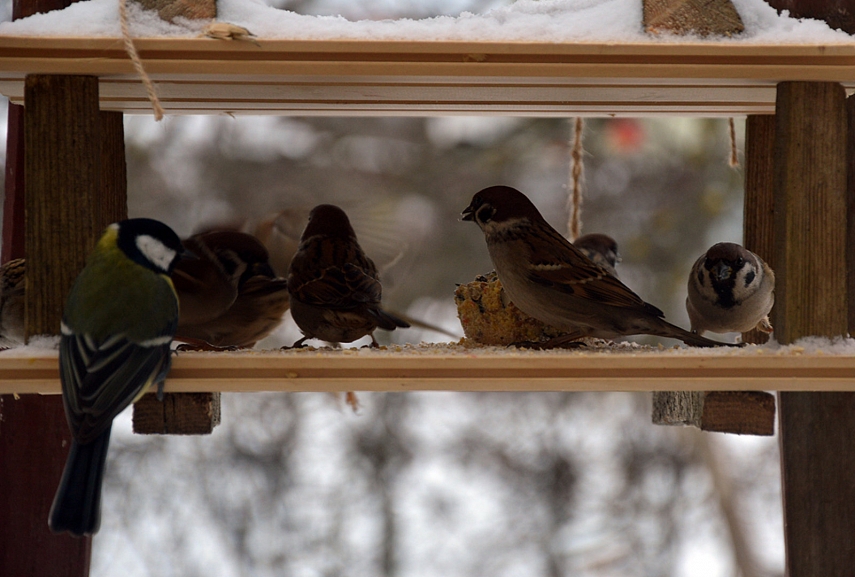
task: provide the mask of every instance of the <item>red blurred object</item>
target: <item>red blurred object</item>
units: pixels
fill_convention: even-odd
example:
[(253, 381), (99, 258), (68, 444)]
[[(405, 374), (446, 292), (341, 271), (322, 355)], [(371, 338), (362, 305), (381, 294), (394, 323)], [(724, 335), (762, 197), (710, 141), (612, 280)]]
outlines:
[(623, 154), (630, 154), (638, 151), (644, 143), (646, 135), (644, 128), (639, 120), (630, 118), (611, 119), (606, 123), (604, 132), (606, 141), (609, 147), (614, 151)]

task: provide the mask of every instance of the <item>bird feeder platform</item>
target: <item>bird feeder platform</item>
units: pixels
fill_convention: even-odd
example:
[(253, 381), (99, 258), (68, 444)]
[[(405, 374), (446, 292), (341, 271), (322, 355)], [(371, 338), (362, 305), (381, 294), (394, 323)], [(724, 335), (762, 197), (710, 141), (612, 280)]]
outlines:
[[(467, 349), (458, 345), (408, 345), (379, 351), (364, 349), (224, 352), (220, 353), (179, 353), (175, 358), (164, 389), (168, 392), (241, 392), (428, 391), (707, 391), (768, 390), (791, 391), (855, 391), (855, 354), (805, 353), (796, 346), (776, 350), (757, 347), (700, 352), (685, 349), (631, 348), (629, 353), (618, 350), (588, 351), (532, 351), (492, 347)], [(0, 355), (0, 394), (22, 393), (59, 394), (60, 390), (56, 353), (48, 353), (31, 358)]]

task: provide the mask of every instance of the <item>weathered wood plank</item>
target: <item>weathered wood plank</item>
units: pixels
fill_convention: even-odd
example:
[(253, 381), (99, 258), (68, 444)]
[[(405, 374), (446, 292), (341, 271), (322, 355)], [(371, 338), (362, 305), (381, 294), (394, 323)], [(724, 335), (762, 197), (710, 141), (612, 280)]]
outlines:
[[(847, 271), (840, 261), (845, 261), (847, 232), (846, 165), (847, 125), (844, 90), (839, 84), (787, 82), (778, 86), (776, 125), (775, 258), (778, 280), (773, 322), (777, 339), (784, 344), (807, 335), (836, 336), (846, 334), (848, 327)], [(855, 499), (855, 450), (851, 439), (855, 438), (855, 394), (781, 392), (779, 402), (787, 561), (789, 577), (850, 574), (855, 564), (855, 508), (851, 507)]]
[(731, 36), (744, 32), (744, 24), (730, 0), (643, 0), (643, 24), (646, 32), (655, 34), (665, 32), (680, 35), (695, 34), (701, 36)]

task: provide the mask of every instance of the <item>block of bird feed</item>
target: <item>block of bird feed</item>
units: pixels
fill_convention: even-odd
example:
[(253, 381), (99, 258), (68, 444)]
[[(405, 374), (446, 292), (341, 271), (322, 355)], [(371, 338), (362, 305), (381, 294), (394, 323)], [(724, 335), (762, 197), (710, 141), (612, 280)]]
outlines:
[(506, 346), (516, 342), (534, 342), (543, 341), (563, 335), (563, 332), (529, 316), (508, 300), (502, 288), (501, 283), (494, 271), (486, 275), (479, 275), (473, 282), (459, 285), (455, 291), (455, 301), (460, 321), (466, 338), (480, 344)]

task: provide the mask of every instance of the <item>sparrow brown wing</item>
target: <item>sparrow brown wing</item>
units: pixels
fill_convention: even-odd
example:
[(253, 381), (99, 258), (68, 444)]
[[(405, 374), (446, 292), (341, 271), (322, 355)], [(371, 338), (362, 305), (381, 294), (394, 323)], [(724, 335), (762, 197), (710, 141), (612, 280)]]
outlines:
[[(288, 290), (295, 299), (307, 304), (338, 308), (348, 308), (361, 303), (375, 303), (380, 301), (382, 290), (373, 262), (359, 249), (358, 245), (347, 247), (347, 251), (331, 243), (326, 252), (322, 246), (323, 238), (314, 237), (305, 242), (292, 261), (288, 283)], [(332, 248), (336, 249), (329, 253)]]
[(659, 317), (664, 317), (664, 312), (644, 301), (630, 289), (606, 270), (589, 259), (577, 248), (550, 227), (548, 231), (544, 230), (551, 238), (548, 244), (552, 249), (549, 253), (537, 246), (532, 246), (528, 276), (532, 281), (541, 285), (549, 286), (582, 299), (590, 299), (606, 305), (629, 308), (640, 308)]

